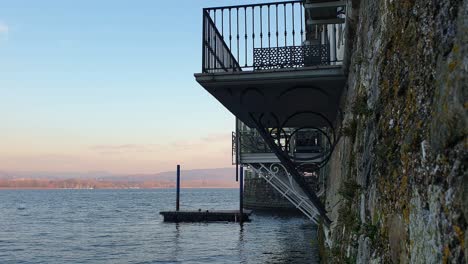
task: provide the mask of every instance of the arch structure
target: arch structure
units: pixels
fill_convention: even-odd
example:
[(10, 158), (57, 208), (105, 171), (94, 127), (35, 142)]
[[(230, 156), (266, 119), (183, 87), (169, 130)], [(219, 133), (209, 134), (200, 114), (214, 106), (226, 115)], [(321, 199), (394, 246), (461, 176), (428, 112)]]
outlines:
[[(312, 188), (306, 181), (305, 177), (316, 178), (317, 183), (320, 179), (320, 169), (324, 167), (329, 160), (337, 142), (337, 134), (329, 112), (321, 112), (320, 107), (331, 107), (325, 104), (302, 104), (291, 104), (300, 100), (314, 102), (319, 94), (324, 102), (332, 101), (327, 93), (315, 88), (310, 89), (294, 87), (282, 92), (277, 96), (266, 95), (251, 87), (241, 93), (240, 100), (241, 106), (250, 100), (271, 105), (286, 105), (279, 110), (266, 112), (248, 112), (247, 124), (239, 120), (237, 133), (239, 146), (238, 161), (263, 178), (310, 219), (317, 223), (321, 218), (325, 224), (330, 222), (326, 214), (325, 208), (316, 194), (320, 191), (320, 184), (315, 184), (316, 188)], [(250, 94), (255, 100), (248, 98)], [(270, 102), (271, 98), (277, 102)], [(284, 111), (290, 107), (291, 111)], [(338, 108), (336, 114), (340, 114)]]

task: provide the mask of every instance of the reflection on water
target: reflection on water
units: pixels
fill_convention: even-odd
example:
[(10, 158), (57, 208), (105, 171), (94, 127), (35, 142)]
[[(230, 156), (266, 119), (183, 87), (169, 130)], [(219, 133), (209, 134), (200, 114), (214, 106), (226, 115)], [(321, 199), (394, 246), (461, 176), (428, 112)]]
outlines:
[[(175, 195), (174, 190), (48, 190), (46, 191), (0, 191), (0, 263), (30, 262), (35, 263), (210, 263), (317, 263), (316, 231), (315, 226), (302, 217), (272, 216), (268, 214), (252, 214), (252, 222), (241, 225), (232, 223), (164, 223), (158, 212), (172, 209)], [(215, 189), (196, 190), (192, 189), (183, 189), (181, 195), (181, 209), (233, 209), (237, 207), (237, 190)]]

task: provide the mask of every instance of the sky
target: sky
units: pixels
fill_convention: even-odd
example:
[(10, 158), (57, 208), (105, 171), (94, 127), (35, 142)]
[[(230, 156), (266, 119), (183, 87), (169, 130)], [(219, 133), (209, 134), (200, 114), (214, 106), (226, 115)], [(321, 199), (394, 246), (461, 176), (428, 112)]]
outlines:
[(193, 74), (201, 71), (201, 11), (203, 7), (248, 3), (253, 1), (187, 0), (170, 1), (140, 0), (130, 1), (108, 0), (44, 0), (38, 1), (0, 0), (0, 171), (57, 172), (70, 172), (151, 173), (173, 170), (178, 163), (187, 169), (230, 167), (231, 163), (231, 132), (234, 127), (234, 117), (195, 81)]

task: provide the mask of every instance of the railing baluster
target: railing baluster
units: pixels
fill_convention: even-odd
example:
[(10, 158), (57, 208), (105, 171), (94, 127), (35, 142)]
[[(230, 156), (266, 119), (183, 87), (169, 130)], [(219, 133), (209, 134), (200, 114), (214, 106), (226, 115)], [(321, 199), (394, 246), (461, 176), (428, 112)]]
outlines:
[(248, 40), (247, 25), (247, 9), (248, 8), (244, 7), (244, 25), (245, 25), (244, 29), (245, 37), (244, 35), (245, 41), (245, 67), (247, 67), (247, 44)]
[(276, 35), (277, 49), (279, 46), (279, 36), (278, 21), (278, 4), (276, 4)]
[[(207, 25), (207, 33), (205, 41), (207, 45), (207, 54), (209, 54), (208, 47), (210, 47), (210, 42), (211, 38), (210, 33), (210, 28), (212, 28)], [(207, 59), (208, 69), (212, 68), (211, 67), (211, 60), (212, 56), (208, 56)]]
[[(214, 56), (216, 57), (218, 53), (217, 44), (217, 38), (216, 34), (213, 34), (214, 50)], [(214, 15), (213, 13), (214, 23), (214, 24), (216, 28), (216, 12), (218, 11), (214, 10), (213, 11)], [(215, 69), (217, 69), (218, 63), (214, 62), (215, 66)]]
[(304, 35), (303, 37), (304, 32), (303, 29), (303, 25), (305, 18), (303, 16), (303, 7), (301, 3), (299, 5), (300, 13), (301, 24), (300, 22), (301, 29), (300, 33), (301, 35), (301, 45), (303, 44), (304, 40)]
[[(209, 47), (211, 47), (211, 27), (208, 27), (207, 43), (209, 44)], [(212, 64), (211, 61), (213, 57), (214, 56), (209, 56), (208, 64), (208, 68), (212, 69), (210, 68), (212, 68)]]
[(205, 13), (203, 10), (202, 23), (202, 27), (203, 25), (202, 32), (202, 72), (205, 73), (206, 71), (206, 58), (205, 51), (206, 47), (205, 42), (205, 38), (206, 30), (205, 32), (206, 24)]
[(270, 5), (268, 5), (268, 47), (271, 48), (271, 37), (270, 22), (271, 21), (270, 16)]
[[(232, 29), (231, 14), (232, 14), (231, 12), (231, 8), (229, 8), (229, 49), (232, 55)], [(231, 68), (233, 68), (234, 65), (231, 64)]]
[(252, 49), (255, 48), (255, 14), (254, 16), (255, 12), (255, 7), (252, 7)]
[(321, 28), (321, 34), (322, 44), (327, 44), (327, 40), (325, 36), (326, 36), (325, 31), (325, 25), (322, 25)]
[(224, 9), (221, 9), (221, 17), (222, 15), (221, 19), (221, 23), (222, 31), (221, 33), (223, 41), (224, 39)]
[(286, 19), (287, 21), (286, 8), (286, 4), (283, 5), (284, 21), (284, 34), (285, 48), (287, 45), (287, 24)]
[(231, 16), (231, 8), (229, 8), (229, 47), (232, 53), (232, 32), (231, 27), (232, 29)]
[(238, 7), (236, 12), (237, 18), (236, 20), (237, 24), (237, 60), (239, 63), (239, 42), (240, 44), (239, 40), (240, 36), (239, 35), (239, 9)]
[(291, 4), (292, 8), (292, 34), (293, 46), (295, 46), (295, 24), (294, 9), (295, 5), (294, 7), (295, 4), (293, 3)]
[(332, 27), (332, 32), (333, 36), (332, 34), (333, 55), (332, 59), (336, 62), (337, 58), (337, 47), (336, 43), (337, 45), (336, 38), (336, 26), (334, 23), (332, 26), (333, 28)]
[(263, 48), (263, 15), (262, 6), (260, 6), (260, 47)]

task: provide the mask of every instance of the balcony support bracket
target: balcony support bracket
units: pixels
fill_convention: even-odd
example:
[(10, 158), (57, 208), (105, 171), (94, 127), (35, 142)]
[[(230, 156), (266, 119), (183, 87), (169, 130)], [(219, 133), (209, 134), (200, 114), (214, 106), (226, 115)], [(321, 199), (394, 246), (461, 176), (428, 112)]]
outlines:
[(274, 139), (268, 131), (268, 129), (262, 126), (260, 121), (256, 119), (252, 113), (250, 113), (251, 118), (256, 128), (266, 143), (275, 154), (278, 158), (281, 164), (285, 171), (290, 175), (290, 179), (294, 181), (298, 186), (305, 194), (312, 204), (322, 220), (323, 220), (324, 224), (329, 225), (331, 222), (326, 213), (325, 207), (316, 195), (308, 186), (303, 177), (299, 172), (287, 153), (286, 153), (276, 144)]

